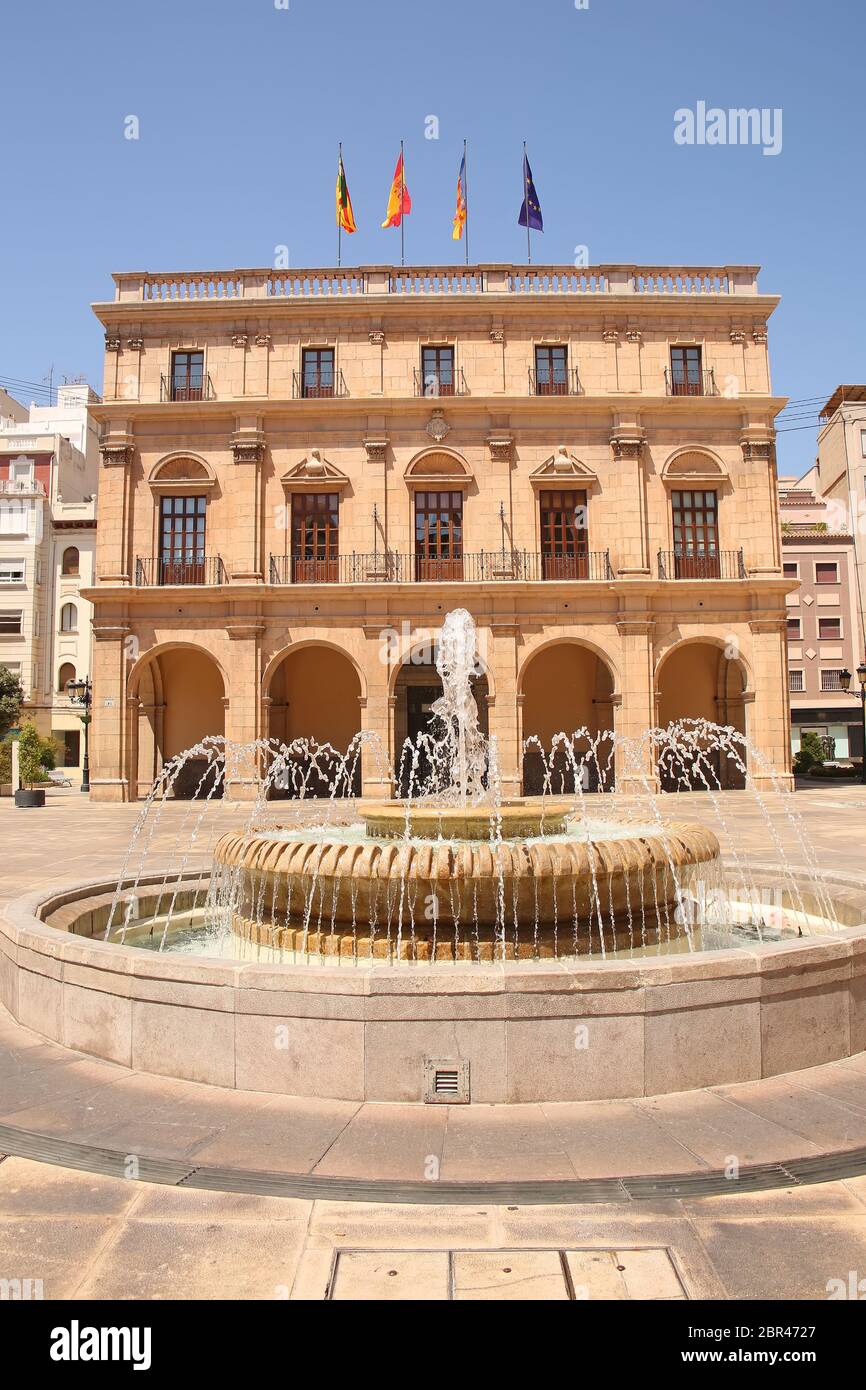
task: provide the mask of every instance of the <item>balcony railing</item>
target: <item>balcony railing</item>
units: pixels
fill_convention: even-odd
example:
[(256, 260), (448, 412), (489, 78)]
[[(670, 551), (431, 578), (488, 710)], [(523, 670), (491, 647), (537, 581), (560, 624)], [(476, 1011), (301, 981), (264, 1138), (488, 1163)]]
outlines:
[(311, 377), (301, 371), (293, 371), (293, 399), (322, 399), (345, 398), (349, 394), (344, 379), (342, 371), (336, 370), (332, 375), (332, 380), (322, 379), (322, 374)]
[(175, 379), (169, 376), (161, 375), (160, 382), (160, 402), (197, 402), (216, 399), (211, 379), (209, 374), (205, 374), (201, 380), (191, 381), (187, 378)]
[(571, 367), (560, 373), (556, 373), (552, 376), (545, 372), (538, 373), (537, 369), (528, 369), (530, 395), (539, 396), (568, 396), (581, 394), (582, 390), (577, 368)]
[(743, 557), (744, 552), (740, 549), (707, 553), (658, 552), (658, 571), (660, 579), (679, 580), (743, 579), (747, 577)]
[(352, 584), (373, 582), (408, 583), (587, 581), (605, 582), (614, 578), (608, 551), (566, 555), (551, 555), (523, 550), (501, 550), (495, 551), (469, 552), (457, 557), (430, 556), (422, 554), (401, 555), (395, 552), (351, 553), (329, 558), (307, 559), (302, 557), (270, 555), (270, 584)]
[(219, 556), (196, 556), (187, 560), (157, 557), (137, 557), (134, 582), (139, 586), (210, 586), (226, 584), (225, 568)]
[(665, 368), (665, 384), (667, 396), (686, 396), (690, 397), (713, 396), (718, 394), (714, 377), (714, 369), (707, 369), (697, 372), (683, 374), (679, 372), (673, 373), (670, 368)]
[(422, 369), (414, 368), (414, 392), (417, 397), (437, 397), (464, 396), (468, 394), (468, 389), (462, 369), (456, 369), (450, 373), (430, 370), (426, 372)]

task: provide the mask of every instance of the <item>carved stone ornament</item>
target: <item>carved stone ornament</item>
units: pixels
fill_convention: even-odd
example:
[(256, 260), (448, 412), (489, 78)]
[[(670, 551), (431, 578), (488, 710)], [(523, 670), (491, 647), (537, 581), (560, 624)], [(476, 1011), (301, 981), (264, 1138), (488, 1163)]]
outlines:
[(236, 464), (251, 463), (260, 463), (264, 454), (264, 441), (251, 439), (251, 440), (232, 441), (233, 460)]
[(745, 462), (761, 461), (766, 462), (773, 458), (774, 447), (772, 441), (758, 441), (742, 440), (741, 446)]
[(756, 344), (766, 344), (768, 340), (768, 333), (766, 325), (756, 325), (753, 329), (753, 339)]
[(489, 335), (490, 341), (493, 343), (500, 344), (504, 342), (504, 329), (500, 327), (490, 328)]
[(256, 335), (255, 340), (256, 345), (260, 347), (266, 347), (270, 345), (271, 339), (271, 335), (267, 333), (261, 333)]
[(735, 329), (730, 329), (730, 341), (732, 345), (743, 345), (746, 340), (746, 335), (743, 330)]
[(239, 348), (246, 348), (249, 340), (249, 335), (246, 333), (232, 333), (232, 346)]
[(119, 335), (105, 333), (105, 345), (106, 351), (119, 351), (121, 347), (121, 339)]
[(619, 330), (612, 328), (607, 328), (602, 331), (602, 338), (605, 343), (612, 344), (616, 344), (619, 337)]
[(127, 341), (127, 347), (131, 350), (141, 350), (143, 347), (143, 338), (139, 336), (135, 337), (130, 337)]
[(642, 340), (642, 335), (641, 331), (635, 328), (628, 328), (625, 333), (625, 337), (628, 342), (634, 344), (639, 344)]
[(512, 436), (503, 434), (490, 437), (487, 442), (492, 460), (498, 462), (511, 462), (514, 441)]
[(99, 446), (103, 466), (125, 466), (132, 462), (133, 446), (127, 443), (103, 443)]
[(612, 452), (616, 460), (629, 459), (638, 459), (642, 456), (643, 440), (639, 438), (613, 435), (610, 441)]
[(384, 330), (380, 329), (370, 330), (368, 335), (370, 344), (376, 346), (383, 346), (385, 339), (385, 335)]
[(442, 442), (451, 431), (451, 426), (444, 417), (444, 413), (440, 410), (434, 410), (430, 420), (426, 427), (426, 432), (435, 442)]
[(388, 444), (388, 438), (370, 438), (364, 440), (364, 446), (366, 453), (368, 463), (381, 463), (385, 461)]

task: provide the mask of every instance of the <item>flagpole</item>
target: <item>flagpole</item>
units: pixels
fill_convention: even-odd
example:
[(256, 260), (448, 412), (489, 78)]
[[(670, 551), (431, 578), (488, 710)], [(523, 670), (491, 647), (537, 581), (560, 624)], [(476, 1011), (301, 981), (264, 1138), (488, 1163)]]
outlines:
[(531, 245), (530, 222), (529, 191), (528, 166), (526, 141), (523, 142), (524, 156), (524, 168), (523, 172), (524, 180), (524, 202), (526, 213), (527, 247), (528, 265), (531, 265)]
[(465, 181), (464, 194), (466, 216), (465, 235), (465, 251), (466, 265), (468, 266), (470, 261), (469, 254), (469, 210), (468, 187), (468, 140), (464, 138), (464, 177)]
[[(338, 256), (337, 267), (341, 268), (341, 249), (342, 221), (341, 210), (339, 204), (339, 196), (338, 198), (338, 210), (337, 214), (338, 232)], [(338, 188), (340, 177), (342, 174), (342, 142), (339, 143)]]
[(405, 189), (404, 143), (401, 139), (401, 154), (400, 158), (401, 180), (400, 211), (401, 247), (401, 266), (405, 266), (404, 233), (405, 216), (404, 211)]

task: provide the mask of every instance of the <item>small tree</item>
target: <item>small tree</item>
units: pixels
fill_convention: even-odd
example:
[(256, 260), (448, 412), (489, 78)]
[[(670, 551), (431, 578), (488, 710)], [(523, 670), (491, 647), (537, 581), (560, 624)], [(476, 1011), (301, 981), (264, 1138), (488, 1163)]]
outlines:
[(19, 771), (22, 784), (29, 789), (48, 780), (43, 766), (44, 742), (33, 724), (28, 724), (23, 727), (18, 741), (19, 759)]
[(814, 766), (823, 766), (825, 759), (824, 747), (818, 734), (813, 731), (803, 732), (801, 739), (801, 747), (795, 759), (794, 766), (795, 771), (799, 773), (806, 773)]
[(4, 737), (10, 729), (17, 724), (19, 717), (24, 694), (19, 677), (7, 667), (0, 667), (0, 740)]

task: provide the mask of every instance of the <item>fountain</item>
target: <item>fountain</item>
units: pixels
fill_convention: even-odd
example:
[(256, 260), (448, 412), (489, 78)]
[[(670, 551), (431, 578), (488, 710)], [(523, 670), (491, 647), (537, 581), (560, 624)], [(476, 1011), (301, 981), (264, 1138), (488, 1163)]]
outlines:
[[(114, 882), (84, 882), (9, 905), (0, 926), (0, 996), (18, 1019), (57, 1041), (142, 1070), (242, 1089), (351, 1100), (436, 1101), (436, 1076), (466, 1077), (465, 1101), (518, 1102), (649, 1095), (766, 1076), (850, 1055), (866, 1044), (866, 893), (858, 880), (820, 873), (791, 794), (773, 781), (774, 771), (738, 731), (698, 720), (647, 730), (639, 739), (581, 729), (525, 745), (543, 774), (541, 797), (505, 797), (497, 742), (482, 735), (475, 703), (476, 641), (472, 616), (458, 609), (444, 620), (436, 658), (443, 689), (428, 730), (405, 744), (394, 768), (377, 738), (363, 732), (344, 750), (302, 739), (239, 745), (211, 736), (165, 766), (144, 807)], [(382, 783), (409, 788), (405, 800), (375, 804), (353, 798), (361, 757)], [(758, 863), (730, 807), (753, 807), (767, 847)], [(256, 767), (260, 789), (252, 807), (219, 795), (223, 786), (248, 778)], [(747, 790), (723, 794), (720, 772), (726, 763), (737, 771)], [(198, 799), (174, 799), (191, 766), (198, 767)], [(667, 787), (696, 795), (659, 795), (649, 780), (652, 767), (660, 767)]]
[[(363, 806), (364, 835), (351, 840), (270, 831), (224, 837), (214, 850), (223, 905), (231, 903), (231, 929), (247, 941), (284, 950), (335, 956), (422, 960), (501, 960), (560, 955), (560, 918), (571, 913), (573, 952), (614, 949), (634, 938), (634, 905), (644, 905), (640, 927), (643, 943), (688, 930), (683, 914), (675, 921), (685, 870), (718, 861), (719, 845), (711, 830), (680, 824), (641, 834), (604, 822), (570, 833), (571, 801), (501, 799), (495, 741), (483, 738), (471, 686), (477, 663), (475, 622), (465, 609), (454, 610), (445, 617), (436, 659), (444, 694), (433, 706), (431, 730), (406, 750), (412, 761), (410, 789), (414, 790), (419, 758), (423, 753), (431, 769), (413, 800)], [(357, 923), (370, 923), (369, 933), (358, 934)], [(652, 904), (652, 924), (646, 921), (645, 904)]]

